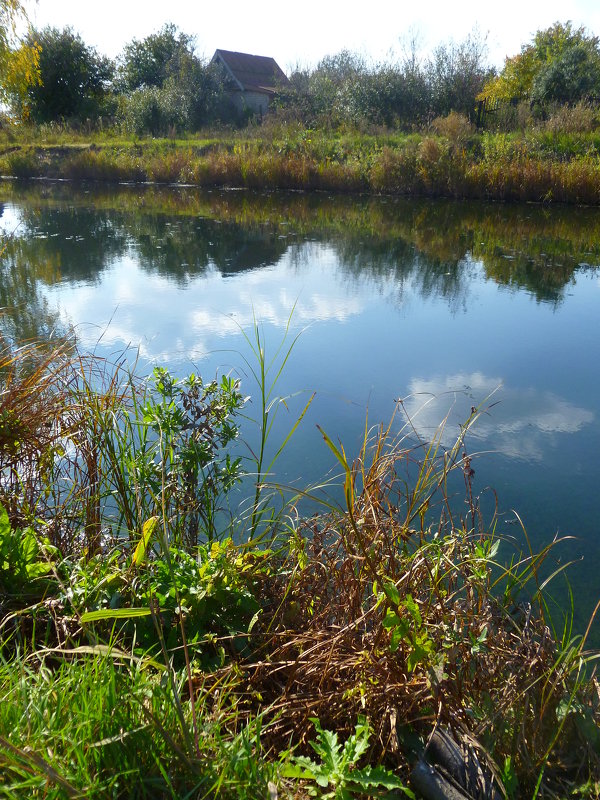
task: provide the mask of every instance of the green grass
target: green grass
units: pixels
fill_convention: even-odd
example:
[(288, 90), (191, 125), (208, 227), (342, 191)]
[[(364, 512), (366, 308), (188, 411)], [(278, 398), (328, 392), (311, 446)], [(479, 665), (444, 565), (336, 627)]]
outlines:
[(183, 139), (134, 139), (103, 133), (92, 137), (61, 130), (51, 133), (36, 131), (4, 134), (5, 144), (0, 147), (0, 173), (17, 177), (43, 177), (112, 182), (132, 181), (136, 182), (181, 183), (205, 186), (317, 190), (395, 194), (416, 196), (599, 204), (600, 146), (597, 132), (563, 133), (541, 129), (518, 133), (465, 133), (461, 129), (440, 123), (436, 129), (419, 134), (309, 131), (295, 126), (275, 125), (250, 131), (215, 133)]
[(189, 703), (175, 702), (172, 691), (181, 692), (186, 682), (185, 674), (174, 674), (172, 685), (149, 665), (114, 650), (98, 654), (64, 648), (60, 652), (14, 657), (0, 666), (0, 771), (2, 778), (0, 797), (12, 798), (43, 797), (135, 798), (192, 797), (254, 798), (267, 796), (267, 782), (276, 776), (276, 768), (264, 758), (260, 744), (261, 720), (238, 721), (232, 694), (224, 689), (220, 698), (198, 692), (196, 702), (199, 725), (195, 738)]

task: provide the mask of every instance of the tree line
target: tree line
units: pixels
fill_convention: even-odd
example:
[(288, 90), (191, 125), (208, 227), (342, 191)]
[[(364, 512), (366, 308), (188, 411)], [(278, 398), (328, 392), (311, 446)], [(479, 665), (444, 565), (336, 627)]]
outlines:
[[(600, 96), (600, 43), (598, 37), (568, 23), (558, 23), (538, 33), (515, 56), (507, 57), (502, 71), (495, 70), (489, 65), (485, 38), (475, 31), (459, 43), (451, 42), (437, 46), (427, 58), (419, 58), (414, 41), (402, 57), (374, 63), (348, 50), (324, 57), (315, 67), (292, 69), (289, 84), (281, 87), (273, 107), (281, 119), (297, 121), (309, 127), (349, 125), (412, 129), (454, 112), (474, 120), (477, 103), (527, 104), (532, 112), (542, 117), (558, 104), (597, 103)], [(130, 133), (158, 135), (194, 131), (210, 125), (243, 123), (228, 97), (224, 74), (213, 64), (195, 54), (195, 37), (170, 24), (142, 40), (132, 39), (114, 61), (97, 52), (71, 28), (31, 30), (21, 42), (12, 47), (5, 16), (21, 9), (18, 0), (0, 0), (0, 90), (14, 118), (30, 124), (65, 122), (74, 125), (115, 125)]]

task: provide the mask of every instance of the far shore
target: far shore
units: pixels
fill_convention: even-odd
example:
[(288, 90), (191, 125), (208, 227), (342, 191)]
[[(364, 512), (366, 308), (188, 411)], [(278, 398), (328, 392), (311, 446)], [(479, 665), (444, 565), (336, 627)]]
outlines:
[(508, 202), (517, 201), (600, 205), (600, 137), (595, 134), (532, 134), (472, 133), (468, 136), (391, 133), (371, 134), (307, 131), (296, 128), (262, 132), (260, 128), (248, 134), (224, 132), (204, 138), (198, 136), (174, 140), (126, 138), (101, 134), (95, 137), (71, 136), (66, 141), (0, 140), (0, 175), (14, 177), (178, 184), (206, 187), (313, 190), (343, 193), (391, 194), (413, 197), (440, 197)]

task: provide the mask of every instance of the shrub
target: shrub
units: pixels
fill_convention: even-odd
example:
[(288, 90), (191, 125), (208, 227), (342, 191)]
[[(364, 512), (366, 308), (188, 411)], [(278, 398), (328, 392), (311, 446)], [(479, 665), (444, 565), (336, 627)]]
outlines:
[(432, 121), (431, 126), (437, 134), (446, 138), (454, 145), (461, 145), (465, 143), (474, 132), (474, 126), (465, 115), (453, 111), (444, 117), (437, 117)]
[(587, 133), (595, 130), (598, 126), (598, 107), (587, 101), (581, 101), (572, 106), (568, 105), (562, 105), (554, 108), (548, 119), (540, 126), (543, 130), (555, 133)]
[(8, 154), (4, 160), (5, 165), (3, 172), (12, 176), (24, 178), (35, 177), (41, 174), (41, 166), (34, 150), (18, 150)]

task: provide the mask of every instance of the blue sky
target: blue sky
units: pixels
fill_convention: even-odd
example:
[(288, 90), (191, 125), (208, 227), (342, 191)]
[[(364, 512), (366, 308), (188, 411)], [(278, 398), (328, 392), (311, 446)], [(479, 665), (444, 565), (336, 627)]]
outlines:
[(213, 0), (106, 0), (100, 3), (80, 0), (23, 0), (32, 21), (38, 27), (49, 25), (61, 28), (69, 24), (90, 44), (106, 55), (115, 57), (132, 38), (142, 38), (170, 22), (197, 37), (197, 51), (209, 57), (217, 47), (273, 56), (287, 72), (294, 65), (312, 65), (325, 55), (349, 48), (377, 60), (402, 52), (402, 42), (416, 32), (424, 53), (448, 39), (460, 41), (476, 26), (487, 38), (491, 62), (501, 67), (505, 55), (514, 55), (536, 30), (547, 27), (556, 21), (572, 20), (575, 25), (584, 25), (589, 31), (600, 34), (600, 0), (550, 0), (486, 2), (479, 0), (429, 0), (419, 3), (412, 0), (371, 0), (359, 3), (354, 0), (304, 0), (290, 3), (279, 0), (228, 0), (220, 3)]

